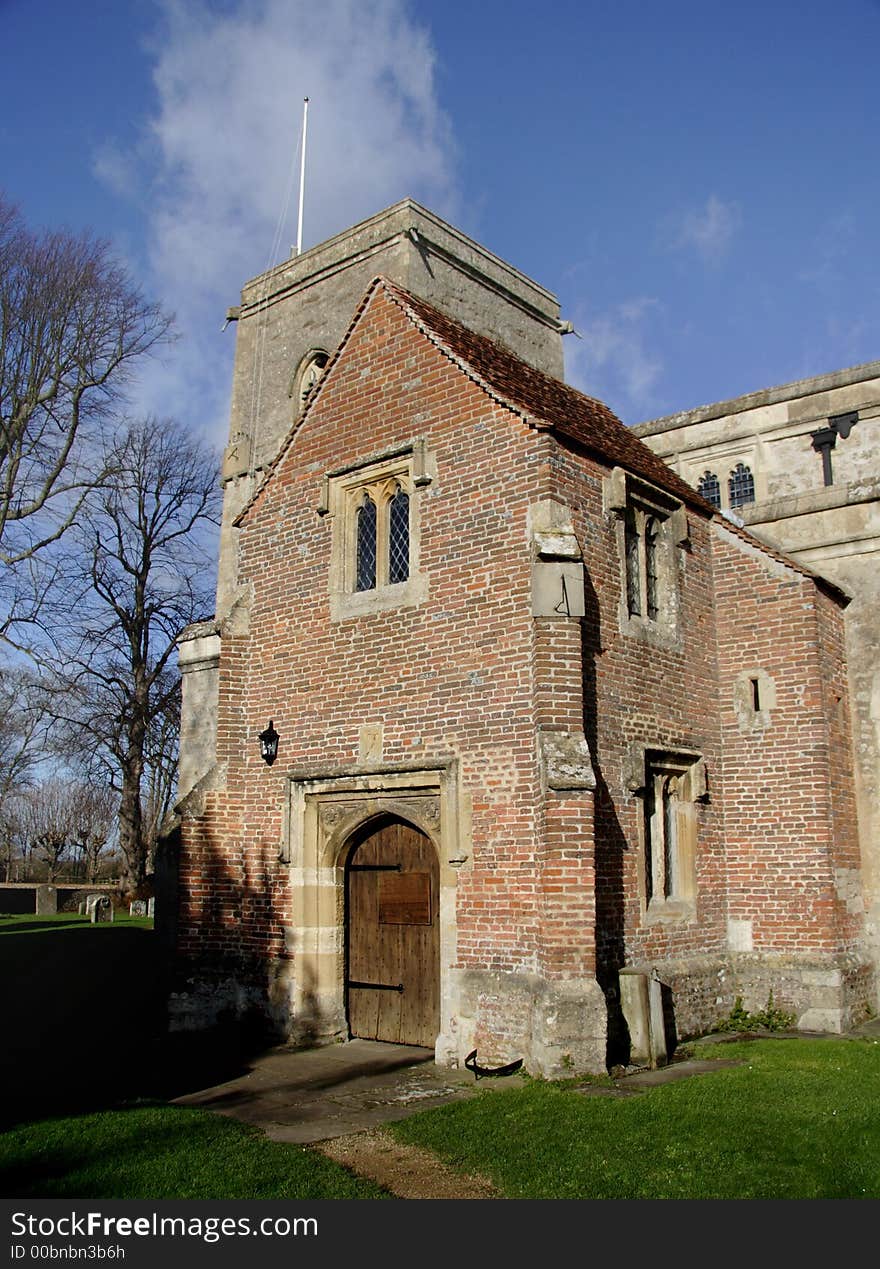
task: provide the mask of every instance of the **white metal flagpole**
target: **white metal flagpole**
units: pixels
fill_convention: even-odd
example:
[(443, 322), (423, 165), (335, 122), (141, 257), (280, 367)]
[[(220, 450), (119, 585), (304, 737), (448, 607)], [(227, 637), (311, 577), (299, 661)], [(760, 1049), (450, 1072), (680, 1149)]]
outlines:
[(305, 169), (309, 97), (304, 97), (301, 160), (299, 200), (296, 252), (297, 256), (302, 253), (302, 237)]

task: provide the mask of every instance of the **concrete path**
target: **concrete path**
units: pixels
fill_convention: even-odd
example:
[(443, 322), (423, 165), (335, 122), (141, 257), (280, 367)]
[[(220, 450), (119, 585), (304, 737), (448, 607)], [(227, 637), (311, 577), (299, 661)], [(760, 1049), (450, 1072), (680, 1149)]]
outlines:
[[(430, 1049), (354, 1039), (347, 1043), (305, 1050), (280, 1045), (253, 1059), (246, 1073), (230, 1081), (176, 1098), (175, 1104), (209, 1109), (260, 1127), (272, 1140), (308, 1145), (371, 1130), (424, 1109), (473, 1096), (484, 1089), (519, 1086), (521, 1076), (476, 1080), (470, 1071), (437, 1067)], [(628, 1096), (670, 1081), (697, 1075), (724, 1065), (723, 1037), (718, 1035), (717, 1060), (685, 1060), (654, 1071), (639, 1071), (622, 1077), (609, 1084), (585, 1085), (580, 1091), (589, 1096)], [(851, 1033), (856, 1036), (880, 1038), (880, 1019), (875, 1019)]]
[(174, 1104), (206, 1108), (260, 1127), (274, 1141), (308, 1144), (364, 1131), (403, 1118), (419, 1110), (472, 1096), (479, 1088), (519, 1083), (516, 1076), (477, 1082), (469, 1071), (437, 1067), (430, 1049), (354, 1039), (347, 1043), (299, 1051), (283, 1044), (253, 1059), (249, 1072), (228, 1082), (174, 1099)]

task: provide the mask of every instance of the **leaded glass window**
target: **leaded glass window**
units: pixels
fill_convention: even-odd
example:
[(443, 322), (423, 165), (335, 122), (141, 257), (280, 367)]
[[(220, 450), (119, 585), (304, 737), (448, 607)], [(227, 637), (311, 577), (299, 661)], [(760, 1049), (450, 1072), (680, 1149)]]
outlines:
[(729, 505), (733, 508), (755, 502), (754, 480), (751, 470), (740, 462), (731, 473), (728, 481)]
[(389, 527), (389, 560), (388, 581), (392, 584), (403, 582), (409, 577), (409, 497), (398, 485), (397, 490), (388, 505)]
[(357, 511), (356, 522), (356, 580), (355, 589), (360, 592), (376, 588), (377, 526), (376, 505), (367, 493)]
[(717, 474), (707, 469), (700, 478), (697, 487), (699, 493), (710, 503), (717, 508), (721, 508), (721, 496), (720, 483)]

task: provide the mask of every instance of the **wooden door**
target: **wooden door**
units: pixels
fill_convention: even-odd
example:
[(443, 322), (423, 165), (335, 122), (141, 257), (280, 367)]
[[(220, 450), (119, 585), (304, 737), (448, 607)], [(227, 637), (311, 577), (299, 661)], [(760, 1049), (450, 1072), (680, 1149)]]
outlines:
[(352, 849), (346, 871), (347, 893), (347, 991), (349, 1028), (351, 1036), (433, 1048), (439, 1029), (439, 869), (436, 851), (427, 836), (411, 826), (396, 820), (374, 830)]

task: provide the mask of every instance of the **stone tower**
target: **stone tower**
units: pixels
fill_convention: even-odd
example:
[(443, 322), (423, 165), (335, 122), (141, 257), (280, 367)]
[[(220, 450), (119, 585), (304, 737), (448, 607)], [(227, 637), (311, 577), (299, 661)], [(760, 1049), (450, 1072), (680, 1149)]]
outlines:
[(235, 522), (301, 412), (304, 401), (343, 338), (371, 281), (380, 274), (481, 334), (510, 349), (518, 358), (557, 379), (563, 376), (562, 334), (569, 328), (560, 321), (558, 301), (553, 294), (411, 199), (406, 199), (271, 269), (244, 285), (240, 305), (228, 311), (229, 320), (238, 323), (229, 434), (221, 475), (224, 489), (215, 620), (188, 628), (180, 643), (180, 666), (183, 676), (179, 792), (182, 797), (211, 768), (215, 757), (219, 624), (235, 605), (238, 588), (237, 537)]
[(221, 618), (235, 599), (236, 579), (234, 520), (252, 492), (255, 481), (272, 461), (310, 390), (340, 342), (371, 280), (381, 274), (476, 331), (507, 347), (525, 362), (556, 378), (563, 378), (562, 330), (558, 302), (551, 293), (412, 200), (407, 199), (262, 274), (245, 285), (239, 307), (229, 312), (238, 325), (229, 440), (223, 465), (224, 503), (216, 613)]

